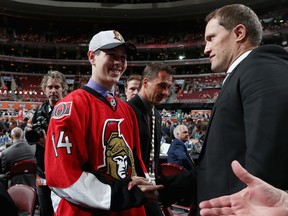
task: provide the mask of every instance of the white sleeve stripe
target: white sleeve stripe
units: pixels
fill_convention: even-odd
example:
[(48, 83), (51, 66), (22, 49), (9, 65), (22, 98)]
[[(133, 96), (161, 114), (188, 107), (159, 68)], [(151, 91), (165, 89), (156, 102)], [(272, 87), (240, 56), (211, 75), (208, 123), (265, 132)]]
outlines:
[(109, 210), (111, 205), (111, 188), (109, 185), (105, 184), (100, 181), (92, 174), (87, 172), (83, 172), (79, 179), (71, 186), (67, 188), (59, 188), (51, 187), (52, 190), (59, 196), (67, 200), (72, 203), (86, 207), (91, 208), (96, 208), (105, 210)]

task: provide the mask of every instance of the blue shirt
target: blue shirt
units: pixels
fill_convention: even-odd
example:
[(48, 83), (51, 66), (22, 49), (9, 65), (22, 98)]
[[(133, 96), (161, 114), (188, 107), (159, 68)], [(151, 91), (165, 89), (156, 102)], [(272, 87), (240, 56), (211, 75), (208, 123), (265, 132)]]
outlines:
[(109, 93), (113, 95), (114, 95), (114, 88), (113, 86), (112, 92), (110, 92), (106, 89), (104, 88), (96, 82), (95, 82), (91, 77), (86, 85), (87, 86), (101, 94), (102, 96), (106, 97)]

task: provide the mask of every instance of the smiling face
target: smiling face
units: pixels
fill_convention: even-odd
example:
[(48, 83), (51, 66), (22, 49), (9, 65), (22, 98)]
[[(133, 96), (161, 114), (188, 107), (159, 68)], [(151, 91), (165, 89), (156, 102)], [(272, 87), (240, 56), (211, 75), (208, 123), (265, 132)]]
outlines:
[(90, 62), (92, 66), (92, 79), (103, 87), (110, 91), (113, 87), (119, 80), (122, 74), (123, 74), (127, 67), (127, 58), (126, 49), (124, 46), (120, 46), (115, 48), (107, 50), (100, 50), (95, 52), (91, 51), (88, 52), (88, 57)]
[(170, 88), (172, 84), (172, 75), (171, 75), (164, 71), (160, 71), (157, 76), (154, 79), (148, 80), (148, 78), (144, 78), (143, 81), (142, 87), (140, 91), (141, 95), (150, 103), (153, 105), (156, 105), (160, 103), (164, 100), (168, 98), (170, 94)]
[(238, 50), (236, 46), (237, 37), (233, 34), (233, 30), (226, 30), (223, 26), (219, 25), (218, 19), (213, 18), (207, 23), (205, 31), (205, 38), (206, 44), (204, 52), (207, 55), (209, 55), (211, 66), (211, 70), (215, 72), (226, 72), (235, 59), (235, 55)]

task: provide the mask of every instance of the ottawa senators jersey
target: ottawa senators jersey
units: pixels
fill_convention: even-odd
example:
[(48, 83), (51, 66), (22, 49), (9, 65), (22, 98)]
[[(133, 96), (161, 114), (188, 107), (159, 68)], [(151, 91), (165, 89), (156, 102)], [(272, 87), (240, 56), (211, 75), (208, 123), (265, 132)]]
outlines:
[(127, 185), (131, 177), (137, 175), (135, 168), (134, 161), (136, 157), (141, 161), (143, 169), (147, 174), (147, 172), (141, 158), (139, 136), (137, 120), (133, 111), (126, 103), (117, 98), (113, 102), (114, 107), (101, 95), (90, 88), (86, 86), (71, 93), (58, 102), (53, 111), (49, 125), (46, 141), (45, 154), (45, 166), (47, 183), (54, 193), (52, 198), (55, 214), (60, 216), (67, 215), (72, 216), (111, 215), (138, 216), (145, 215), (145, 211), (143, 205), (145, 201), (144, 195), (138, 187), (128, 192)]

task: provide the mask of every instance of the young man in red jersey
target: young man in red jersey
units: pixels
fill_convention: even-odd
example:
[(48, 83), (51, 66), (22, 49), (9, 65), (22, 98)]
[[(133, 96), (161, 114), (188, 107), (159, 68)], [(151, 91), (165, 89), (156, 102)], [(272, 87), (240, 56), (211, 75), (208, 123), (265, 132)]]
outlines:
[[(143, 205), (147, 200), (147, 198), (156, 199), (154, 191), (163, 186), (154, 186), (145, 177), (137, 177), (134, 161), (134, 157), (138, 157), (142, 162), (137, 120), (133, 111), (128, 104), (113, 96), (114, 87), (127, 67), (127, 55), (136, 51), (135, 45), (125, 42), (119, 31), (101, 31), (93, 37), (89, 45), (88, 57), (92, 67), (92, 75), (88, 83), (83, 87), (71, 93), (58, 102), (53, 111), (48, 130), (45, 157), (45, 162), (47, 182), (54, 193), (52, 198), (54, 206), (55, 215), (83, 216), (102, 215), (142, 216), (146, 215)], [(138, 186), (128, 190), (128, 184), (133, 180)], [(142, 161), (143, 172), (147, 172), (145, 167)]]

